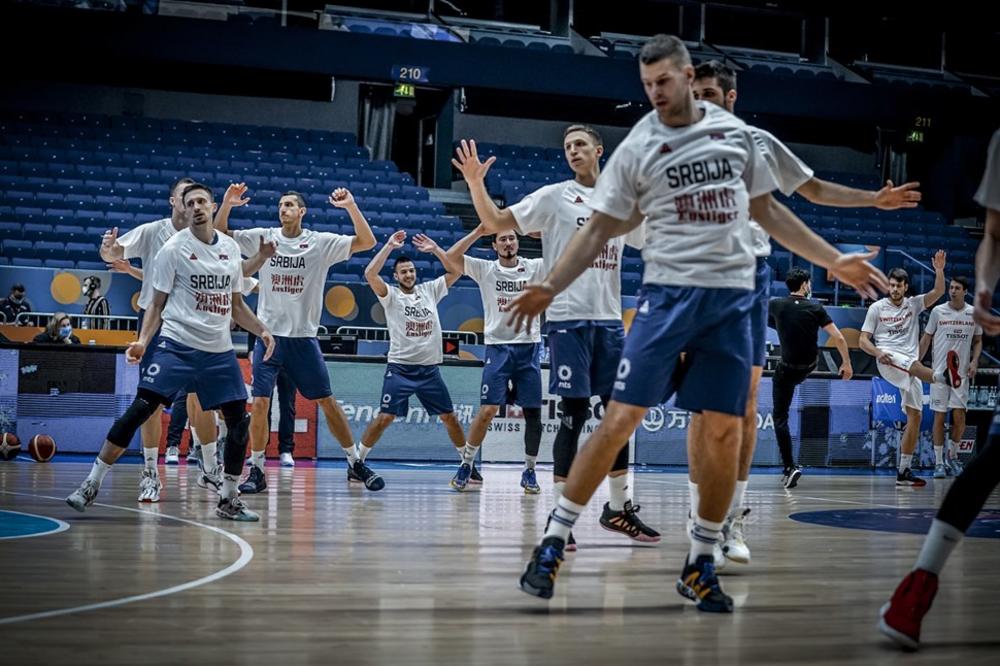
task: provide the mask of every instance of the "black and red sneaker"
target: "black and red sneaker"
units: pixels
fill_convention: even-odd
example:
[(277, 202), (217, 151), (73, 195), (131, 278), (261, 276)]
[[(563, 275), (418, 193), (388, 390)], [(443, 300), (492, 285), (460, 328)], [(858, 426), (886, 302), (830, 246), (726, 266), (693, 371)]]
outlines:
[(889, 603), (883, 606), (880, 612), (881, 617), (878, 626), (879, 630), (905, 649), (916, 650), (919, 646), (922, 619), (930, 609), (938, 588), (938, 575), (925, 570), (918, 569), (909, 573), (898, 586)]
[(924, 487), (927, 483), (925, 479), (915, 476), (910, 468), (908, 468), (897, 473), (896, 486), (899, 487)]
[(953, 389), (960, 389), (962, 382), (962, 377), (960, 371), (960, 361), (958, 353), (954, 350), (950, 350), (947, 354), (946, 370), (948, 379)]
[(658, 543), (661, 539), (661, 534), (647, 525), (637, 516), (640, 506), (632, 504), (631, 499), (625, 502), (623, 511), (616, 511), (610, 508), (609, 502), (604, 505), (600, 521), (600, 525), (607, 530), (623, 534), (636, 541), (647, 543)]

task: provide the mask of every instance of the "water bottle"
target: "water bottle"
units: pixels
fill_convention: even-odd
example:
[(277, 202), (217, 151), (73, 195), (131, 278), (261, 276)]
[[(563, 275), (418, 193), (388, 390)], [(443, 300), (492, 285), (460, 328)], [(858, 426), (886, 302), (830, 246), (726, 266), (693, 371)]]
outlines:
[(968, 403), (970, 409), (974, 409), (979, 406), (978, 393), (978, 386), (970, 383), (969, 392), (969, 399)]
[(990, 409), (994, 409), (997, 404), (997, 391), (996, 387), (991, 387), (988, 396), (988, 401), (987, 405)]
[(980, 386), (979, 388), (977, 401), (981, 409), (987, 407), (988, 397), (988, 388), (985, 386)]

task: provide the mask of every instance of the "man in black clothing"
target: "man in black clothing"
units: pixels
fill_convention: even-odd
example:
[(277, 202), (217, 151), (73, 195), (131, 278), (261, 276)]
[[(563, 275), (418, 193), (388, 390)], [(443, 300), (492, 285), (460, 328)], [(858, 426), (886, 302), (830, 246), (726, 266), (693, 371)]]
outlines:
[(789, 410), (797, 385), (803, 382), (816, 367), (818, 354), (817, 337), (819, 328), (825, 330), (841, 355), (840, 375), (843, 380), (851, 379), (853, 371), (846, 342), (841, 332), (821, 305), (809, 299), (811, 291), (811, 281), (809, 273), (800, 268), (794, 268), (789, 271), (785, 281), (791, 294), (787, 297), (771, 299), (769, 306), (769, 320), (778, 332), (781, 350), (781, 358), (772, 377), (773, 414), (775, 431), (784, 466), (783, 484), (786, 489), (794, 488), (801, 476), (801, 470), (795, 463), (792, 451), (792, 441), (788, 424)]
[(23, 284), (19, 283), (15, 283), (11, 288), (8, 298), (0, 299), (0, 321), (10, 324), (15, 323), (16, 318), (19, 314), (33, 311), (31, 303), (25, 296), (25, 288)]

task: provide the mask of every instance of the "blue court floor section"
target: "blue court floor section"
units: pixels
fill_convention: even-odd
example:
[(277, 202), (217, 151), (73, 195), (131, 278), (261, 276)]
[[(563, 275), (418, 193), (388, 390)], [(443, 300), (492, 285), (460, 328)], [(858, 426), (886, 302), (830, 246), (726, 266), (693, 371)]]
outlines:
[[(936, 509), (895, 509), (880, 508), (876, 509), (841, 509), (805, 512), (790, 514), (790, 518), (800, 522), (831, 527), (899, 533), (926, 534), (936, 513)], [(966, 533), (967, 537), (992, 538), (1000, 538), (1000, 512), (982, 512)]]
[(0, 510), (0, 540), (7, 539), (13, 539), (45, 535), (60, 532), (68, 529), (69, 525), (63, 521), (37, 515), (5, 510)]

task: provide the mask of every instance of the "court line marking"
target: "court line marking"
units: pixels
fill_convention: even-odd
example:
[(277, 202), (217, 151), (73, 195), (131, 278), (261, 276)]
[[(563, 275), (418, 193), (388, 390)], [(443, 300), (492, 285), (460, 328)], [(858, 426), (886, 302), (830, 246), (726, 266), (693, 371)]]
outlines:
[[(252, 560), (254, 553), (252, 546), (242, 538), (237, 535), (217, 527), (181, 517), (133, 508), (95, 502), (93, 506), (97, 506), (167, 519), (209, 530), (225, 537), (237, 545), (240, 550), (240, 557), (227, 567), (214, 573), (192, 581), (155, 591), (111, 600), (67, 608), (8, 617), (0, 618), (0, 625), (36, 620), (115, 607), (170, 595), (205, 585), (217, 581), (241, 570)], [(4, 494), (33, 497), (64, 502), (63, 498), (0, 490)]]
[[(746, 491), (748, 495), (764, 495), (772, 497), (790, 497), (799, 499), (864, 506), (897, 509), (912, 508), (871, 502), (863, 502), (852, 500), (848, 500), (801, 495), (794, 493), (782, 493), (778, 491), (758, 490), (748, 490)], [(649, 482), (675, 486), (687, 486), (687, 482), (664, 480), (666, 479), (642, 479), (643, 483), (649, 483)]]
[(46, 520), (57, 524), (56, 528), (43, 532), (20, 535), (4, 536), (0, 538), (0, 540), (6, 540), (30, 538), (48, 535), (68, 530), (70, 526), (67, 522), (47, 516), (5, 509), (0, 509), (0, 513), (8, 513), (22, 515)]

